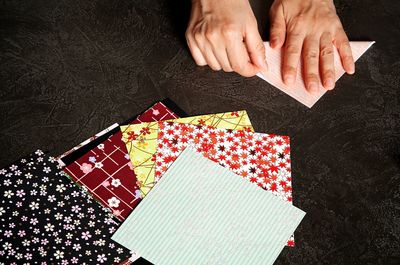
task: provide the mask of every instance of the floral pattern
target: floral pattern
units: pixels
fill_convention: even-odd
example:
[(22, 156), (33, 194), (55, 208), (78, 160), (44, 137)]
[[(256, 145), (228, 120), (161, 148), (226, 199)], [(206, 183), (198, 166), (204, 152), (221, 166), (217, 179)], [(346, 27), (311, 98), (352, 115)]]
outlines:
[(111, 235), (117, 230), (117, 225), (108, 210), (102, 207), (69, 180), (60, 169), (54, 158), (48, 157), (39, 150), (27, 158), (23, 159), (7, 168), (0, 170), (1, 203), (0, 208), (0, 260), (6, 264), (117, 264), (127, 259), (131, 256), (129, 251), (111, 240)]
[[(231, 170), (251, 182), (271, 192), (280, 198), (291, 203), (292, 199), (290, 144), (289, 137), (267, 134), (256, 133), (245, 131), (236, 131), (216, 128), (208, 126), (199, 126), (187, 124), (182, 124), (170, 122), (159, 122), (158, 145), (156, 156), (156, 160), (155, 181), (157, 182), (163, 174), (185, 148), (190, 145), (191, 146), (208, 158)], [(293, 246), (295, 241), (291, 238), (288, 242), (288, 246)]]
[(92, 136), (76, 146), (65, 152), (57, 157), (57, 161), (58, 161), (60, 165), (65, 166), (67, 165), (69, 160), (68, 157), (73, 155), (77, 150), (87, 149), (88, 144), (97, 140), (101, 137), (107, 135), (111, 135), (113, 130), (117, 127), (118, 127), (118, 123), (114, 123), (114, 124)]
[[(121, 221), (125, 220), (130, 213), (137, 205), (140, 201), (142, 197), (138, 186), (136, 176), (132, 169), (132, 166), (125, 143), (121, 140), (122, 134), (119, 130), (103, 142), (64, 168), (64, 172), (75, 182), (86, 190), (102, 205), (110, 209), (115, 217)], [(150, 121), (175, 118), (178, 117), (162, 103), (158, 103), (150, 109), (146, 111), (135, 119), (132, 123), (137, 123), (143, 121)]]
[[(62, 166), (66, 166), (72, 163), (83, 155), (88, 152), (96, 146), (101, 149), (104, 145), (100, 142), (106, 141), (105, 140), (119, 130), (116, 128), (120, 125), (114, 122), (114, 124), (100, 132), (99, 132), (66, 152), (58, 156), (57, 160)], [(138, 124), (136, 123), (155, 121), (177, 118), (179, 117), (161, 102), (158, 102), (150, 108), (145, 111), (129, 123), (134, 124)]]
[[(121, 130), (123, 134), (123, 140), (126, 144), (135, 173), (137, 177), (143, 198), (155, 184), (155, 176), (154, 172), (155, 164), (155, 155), (157, 148), (158, 122), (147, 122), (149, 123), (133, 124), (126, 126), (121, 126)], [(237, 111), (225, 113), (213, 114), (189, 117), (171, 120), (171, 121), (179, 123), (201, 125), (206, 125), (214, 127), (236, 130), (246, 130), (253, 131), (251, 123), (246, 111)]]

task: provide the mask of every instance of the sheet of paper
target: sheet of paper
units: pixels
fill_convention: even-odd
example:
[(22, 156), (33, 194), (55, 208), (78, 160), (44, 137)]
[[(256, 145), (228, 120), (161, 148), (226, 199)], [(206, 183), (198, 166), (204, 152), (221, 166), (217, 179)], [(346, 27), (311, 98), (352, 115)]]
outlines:
[[(56, 157), (61, 166), (66, 166), (72, 163), (97, 146), (99, 144), (103, 142), (110, 136), (120, 130), (116, 128), (120, 125), (116, 123), (91, 137), (74, 147), (68, 151)], [(137, 123), (155, 121), (166, 119), (179, 118), (176, 114), (162, 102), (158, 102), (134, 119), (128, 123), (136, 124)]]
[(115, 264), (130, 257), (130, 251), (112, 241), (110, 236), (116, 231), (117, 225), (110, 213), (87, 195), (59, 171), (58, 164), (54, 158), (50, 158), (41, 151), (37, 151), (27, 158), (23, 159), (0, 171), (0, 189), (3, 197), (0, 207), (0, 246), (2, 246), (0, 253), (0, 260), (6, 264), (27, 264), (39, 261), (43, 264)]
[[(69, 165), (64, 168), (64, 172), (68, 174), (71, 179), (93, 196), (102, 205), (112, 210), (113, 215), (121, 221), (125, 220), (130, 213), (140, 201), (141, 197), (141, 193), (138, 187), (136, 177), (125, 144), (121, 139), (122, 135), (121, 131), (117, 131), (116, 133)], [(177, 116), (162, 103), (158, 103), (136, 118), (132, 123), (176, 118)]]
[[(272, 193), (287, 202), (292, 202), (292, 186), (290, 148), (290, 141), (288, 136), (282, 136), (265, 134), (242, 131), (235, 131), (215, 128), (207, 126), (198, 126), (187, 124), (183, 124), (168, 122), (159, 122), (159, 131), (157, 143), (158, 147), (156, 155), (156, 176), (155, 181), (157, 182), (187, 146), (191, 146), (206, 157), (216, 162), (252, 183), (253, 183)], [(294, 246), (294, 239), (292, 236), (287, 243), (288, 246)]]
[(107, 137), (111, 135), (112, 135), (112, 131), (120, 125), (118, 123), (114, 123), (114, 124), (92, 136), (74, 147), (67, 151), (57, 157), (57, 160), (61, 166), (65, 166), (69, 164), (71, 160), (74, 160), (74, 158), (70, 159), (69, 157), (72, 157), (74, 152), (78, 151), (79, 150), (85, 149), (85, 151), (90, 151), (84, 148), (90, 143), (95, 141), (101, 137), (103, 136)]
[(137, 250), (145, 258), (156, 265), (189, 264), (193, 265), (200, 264), (241, 264), (273, 264), (285, 245), (287, 239), (294, 231), (306, 213), (268, 192), (266, 192), (225, 168), (197, 153), (190, 148), (186, 148), (168, 170), (163, 177), (116, 232), (112, 239), (128, 248)]
[[(125, 126), (121, 126), (121, 130), (123, 134), (123, 140), (126, 144), (127, 149), (130, 155), (131, 161), (138, 180), (140, 188), (143, 198), (154, 185), (154, 162), (157, 146), (158, 122), (151, 122)], [(174, 122), (200, 125), (204, 125), (235, 130), (253, 130), (251, 123), (246, 111), (237, 111), (231, 112), (205, 115), (175, 119)]]
[[(328, 91), (322, 86), (321, 82), (319, 85), (319, 93), (313, 94), (308, 93), (305, 87), (302, 72), (302, 62), (299, 63), (295, 84), (291, 87), (288, 86), (283, 83), (281, 71), (282, 59), (282, 50), (275, 50), (270, 47), (269, 42), (265, 42), (266, 56), (269, 68), (268, 75), (264, 77), (260, 72), (258, 76), (282, 91), (300, 102), (310, 108)], [(366, 42), (350, 42), (354, 60), (357, 61), (375, 42), (364, 41)], [(339, 55), (336, 49), (334, 49), (334, 59), (336, 80), (338, 80), (345, 72), (342, 66)], [(340, 89), (338, 86), (336, 89)]]

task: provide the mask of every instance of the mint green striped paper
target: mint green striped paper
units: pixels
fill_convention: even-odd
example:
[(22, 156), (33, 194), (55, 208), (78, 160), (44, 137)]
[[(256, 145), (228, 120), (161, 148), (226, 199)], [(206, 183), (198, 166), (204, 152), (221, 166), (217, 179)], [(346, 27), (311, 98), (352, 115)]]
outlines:
[(253, 264), (273, 264), (288, 240), (306, 213), (260, 188), (189, 148), (186, 148), (154, 187), (112, 237), (116, 242), (138, 253), (143, 257), (156, 265), (189, 264), (193, 265), (218, 264)]

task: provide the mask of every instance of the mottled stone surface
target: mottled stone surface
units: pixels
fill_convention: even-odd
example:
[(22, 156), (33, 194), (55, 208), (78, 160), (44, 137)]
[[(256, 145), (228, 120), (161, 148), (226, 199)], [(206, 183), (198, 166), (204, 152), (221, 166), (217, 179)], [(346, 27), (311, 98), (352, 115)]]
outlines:
[[(0, 9), (0, 167), (40, 147), (56, 155), (78, 143), (112, 123), (123, 121), (143, 110), (155, 101), (169, 97), (190, 114), (197, 114), (246, 109), (257, 131), (290, 135), (292, 143), (294, 203), (308, 213), (296, 234), (297, 244), (296, 248), (285, 248), (276, 264), (400, 264), (400, 46), (400, 2), (391, 0), (336, 0), (339, 14), (350, 38), (354, 40), (374, 40), (378, 42), (357, 62), (357, 74), (340, 78), (335, 90), (327, 94), (310, 110), (256, 77), (247, 79), (232, 73), (214, 72), (207, 68), (196, 67), (189, 54), (183, 37), (188, 13), (188, 0), (98, 1), (25, 1), (1, 1)], [(267, 28), (267, 4), (260, 0), (254, 5), (263, 31)]]

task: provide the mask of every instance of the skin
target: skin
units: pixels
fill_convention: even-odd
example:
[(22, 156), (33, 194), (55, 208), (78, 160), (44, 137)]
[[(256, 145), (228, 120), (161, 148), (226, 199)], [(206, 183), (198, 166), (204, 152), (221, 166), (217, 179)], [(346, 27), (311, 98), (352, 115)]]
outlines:
[[(295, 82), (296, 72), (301, 59), (303, 63), (303, 74), (307, 90), (311, 93), (317, 93), (319, 88), (318, 83), (320, 80), (325, 89), (332, 90), (335, 85), (335, 78), (333, 54), (334, 45), (338, 50), (343, 67), (348, 74), (353, 74), (355, 70), (354, 62), (348, 39), (344, 31), (332, 0), (275, 0), (270, 10), (270, 46), (275, 49), (283, 49), (282, 78), (285, 83), (290, 86)], [(254, 76), (258, 72), (266, 73), (268, 69), (263, 42), (258, 31), (257, 23), (248, 0), (192, 0), (192, 8), (190, 21), (186, 33), (186, 37), (190, 51), (197, 65), (202, 66), (207, 65), (216, 71), (235, 72), (246, 77)]]

